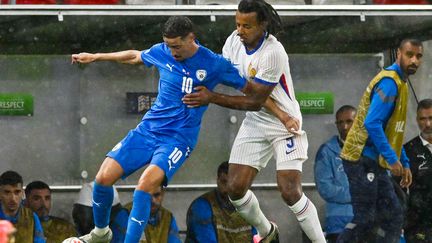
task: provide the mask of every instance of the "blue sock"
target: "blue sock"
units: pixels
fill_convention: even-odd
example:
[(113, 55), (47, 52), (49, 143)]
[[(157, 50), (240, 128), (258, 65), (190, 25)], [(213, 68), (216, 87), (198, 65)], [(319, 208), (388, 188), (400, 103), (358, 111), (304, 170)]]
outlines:
[(101, 228), (108, 226), (110, 217), (110, 213), (114, 195), (113, 186), (105, 186), (98, 184), (95, 180), (94, 184), (93, 195), (93, 202), (92, 200), (93, 208), (94, 222), (96, 227)]
[(143, 232), (147, 224), (148, 219), (150, 214), (152, 197), (149, 193), (139, 190), (135, 190), (133, 198), (133, 204), (131, 212), (128, 221), (128, 225), (125, 239), (124, 243), (137, 243), (140, 239)]

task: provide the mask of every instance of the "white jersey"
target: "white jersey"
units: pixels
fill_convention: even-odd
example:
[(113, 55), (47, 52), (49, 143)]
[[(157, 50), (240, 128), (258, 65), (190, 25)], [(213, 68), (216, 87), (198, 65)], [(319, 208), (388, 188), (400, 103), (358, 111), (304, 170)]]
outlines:
[[(282, 44), (272, 35), (267, 38), (263, 38), (262, 42), (255, 50), (247, 51), (245, 46), (241, 41), (235, 30), (227, 39), (223, 48), (223, 56), (231, 61), (232, 64), (238, 69), (241, 74), (249, 80), (270, 85), (276, 85), (270, 96), (275, 102), (278, 107), (293, 117), (297, 118), (302, 125), (302, 118), (299, 105), (295, 97), (293, 84), (290, 72), (288, 56)], [(269, 125), (280, 127), (280, 132), (287, 134), (286, 128), (282, 124), (279, 119), (274, 116), (271, 112), (264, 108), (259, 111), (253, 112), (247, 112), (247, 116), (259, 121), (263, 121)]]

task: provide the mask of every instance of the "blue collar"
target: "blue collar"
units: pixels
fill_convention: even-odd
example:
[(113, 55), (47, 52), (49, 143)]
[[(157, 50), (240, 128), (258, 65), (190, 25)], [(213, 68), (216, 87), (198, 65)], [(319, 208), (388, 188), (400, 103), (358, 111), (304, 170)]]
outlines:
[(393, 63), (392, 65), (387, 67), (386, 69), (385, 67), (385, 70), (389, 70), (396, 71), (399, 76), (401, 79), (402, 80), (404, 81), (405, 79), (403, 78), (405, 78), (403, 73), (400, 67), (397, 63)]
[(257, 46), (257, 47), (249, 51), (248, 50), (246, 46), (244, 44), (245, 50), (247, 55), (251, 55), (255, 53), (262, 45), (262, 44), (266, 38), (267, 34), (267, 32), (265, 32)]
[(2, 209), (2, 206), (0, 206), (0, 219), (8, 220), (9, 221), (14, 224), (16, 224), (17, 223), (20, 210), (20, 207), (18, 210), (15, 216), (9, 216), (4, 213)]

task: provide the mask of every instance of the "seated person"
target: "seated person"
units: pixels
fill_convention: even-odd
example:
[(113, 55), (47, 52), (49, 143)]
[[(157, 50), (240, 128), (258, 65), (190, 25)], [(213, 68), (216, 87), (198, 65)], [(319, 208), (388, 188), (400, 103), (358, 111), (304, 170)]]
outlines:
[(22, 206), (23, 192), (23, 179), (16, 171), (7, 171), (0, 175), (0, 219), (9, 221), (13, 224), (17, 231), (15, 235), (15, 239), (17, 243), (46, 243), (43, 231), (42, 226), (38, 217), (32, 210)]
[(40, 181), (33, 181), (26, 186), (25, 191), (26, 198), (24, 201), (24, 205), (29, 208), (38, 215), (40, 221), (41, 221), (44, 233), (47, 243), (56, 243), (60, 242), (64, 239), (76, 235), (76, 233), (74, 225), (67, 221), (67, 220), (49, 215), (52, 206), (51, 195), (51, 190), (49, 186), (44, 182)]
[(412, 173), (412, 184), (409, 190), (405, 231), (405, 236), (408, 242), (413, 242), (417, 243), (426, 242), (432, 242), (432, 169), (432, 99), (425, 99), (420, 101), (417, 107), (417, 114), (416, 118), (419, 131), (419, 135), (415, 137), (403, 146), (409, 159)]
[(347, 224), (350, 223), (353, 217), (353, 211), (351, 203), (351, 197), (349, 188), (348, 179), (343, 167), (342, 161), (339, 155), (347, 135), (354, 121), (357, 109), (349, 105), (345, 105), (337, 110), (335, 123), (339, 134), (334, 136), (321, 145), (316, 155), (314, 169), (316, 186), (320, 195), (326, 202), (326, 208), (325, 229), (327, 241), (331, 243), (336, 242), (338, 236), (344, 229)]
[[(164, 197), (164, 191), (162, 186), (152, 194), (152, 200), (150, 216), (148, 222), (147, 226), (144, 231), (140, 240), (140, 243), (161, 243), (159, 242), (176, 243), (181, 242), (179, 235), (178, 227), (175, 218), (171, 212), (162, 206), (162, 202)], [(127, 204), (126, 203), (125, 208), (130, 212), (133, 204), (131, 202)]]
[(188, 210), (187, 215), (187, 235), (185, 243), (213, 243), (252, 242), (253, 236), (256, 232), (254, 228), (250, 225), (240, 216), (231, 203), (228, 197), (227, 190), (228, 166), (228, 162), (224, 162), (219, 165), (217, 173), (217, 188), (202, 195), (193, 201)]
[[(83, 235), (87, 234), (94, 228), (94, 224), (92, 202), (93, 186), (93, 182), (83, 184), (82, 188), (79, 193), (78, 199), (73, 206), (72, 216), (77, 230), (79, 235)], [(116, 190), (114, 186), (114, 198), (111, 210), (110, 217), (110, 227), (113, 233), (113, 237), (110, 243), (118, 243), (124, 241), (128, 217), (128, 211), (122, 207), (117, 190)], [(63, 242), (72, 242), (77, 237), (71, 237)]]

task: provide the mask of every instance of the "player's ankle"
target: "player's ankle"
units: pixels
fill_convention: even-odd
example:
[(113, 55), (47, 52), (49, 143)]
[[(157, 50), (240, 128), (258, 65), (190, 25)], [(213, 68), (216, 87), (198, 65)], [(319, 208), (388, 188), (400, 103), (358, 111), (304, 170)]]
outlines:
[(94, 230), (93, 230), (96, 235), (101, 236), (105, 235), (109, 230), (109, 227), (107, 226), (103, 228), (101, 228), (95, 227)]

